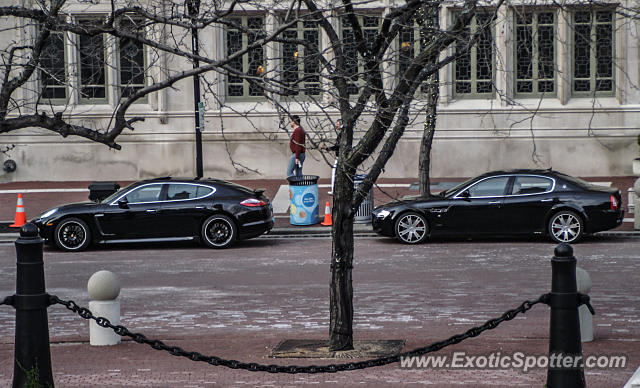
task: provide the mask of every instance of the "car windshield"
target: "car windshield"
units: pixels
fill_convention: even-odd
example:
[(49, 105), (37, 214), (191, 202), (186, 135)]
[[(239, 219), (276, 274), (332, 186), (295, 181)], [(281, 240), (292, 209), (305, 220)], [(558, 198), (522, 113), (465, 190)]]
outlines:
[(133, 183), (121, 189), (110, 195), (106, 198), (99, 203), (101, 203), (105, 204), (110, 202), (123, 193), (135, 184), (136, 183)]
[(477, 177), (475, 177), (467, 180), (455, 186), (454, 187), (440, 193), (441, 196), (446, 197), (456, 192), (462, 188), (468, 185), (477, 179)]

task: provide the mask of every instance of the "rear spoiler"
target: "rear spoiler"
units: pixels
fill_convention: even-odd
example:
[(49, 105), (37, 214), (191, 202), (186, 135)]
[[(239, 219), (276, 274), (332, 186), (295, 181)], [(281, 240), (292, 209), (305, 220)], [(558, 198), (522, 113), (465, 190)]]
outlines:
[(264, 193), (267, 190), (263, 188), (258, 188), (260, 189), (255, 189), (254, 192), (258, 197), (261, 197)]

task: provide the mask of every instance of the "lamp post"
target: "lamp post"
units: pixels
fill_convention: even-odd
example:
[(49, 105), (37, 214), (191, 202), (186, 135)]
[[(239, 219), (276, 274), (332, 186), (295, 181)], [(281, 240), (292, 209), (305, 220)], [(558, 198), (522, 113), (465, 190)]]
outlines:
[[(203, 109), (203, 105), (200, 100), (200, 86), (199, 77), (196, 73), (193, 77), (194, 101), (195, 123), (196, 160), (196, 172), (197, 178), (203, 178), (202, 138), (201, 117), (200, 110)], [(191, 29), (192, 41), (192, 54), (197, 57), (199, 54), (198, 33), (195, 21), (198, 15), (200, 6), (200, 0), (185, 0), (186, 6), (193, 25)], [(199, 63), (198, 59), (194, 58), (193, 63), (193, 68), (195, 69), (199, 67)]]

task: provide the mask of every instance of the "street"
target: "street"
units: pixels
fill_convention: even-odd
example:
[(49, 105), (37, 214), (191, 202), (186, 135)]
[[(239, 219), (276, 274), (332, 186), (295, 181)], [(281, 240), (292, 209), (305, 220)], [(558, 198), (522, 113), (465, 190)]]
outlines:
[[(240, 243), (228, 250), (212, 250), (189, 244), (103, 246), (73, 255), (45, 248), (45, 268), (48, 293), (88, 306), (87, 281), (94, 272), (104, 269), (117, 273), (121, 281), (122, 324), (131, 330), (191, 351), (249, 362), (304, 365), (347, 362), (342, 360), (270, 359), (269, 352), (282, 340), (299, 338), (324, 339), (328, 332), (329, 259), (332, 241), (328, 238), (276, 238), (268, 236)], [(353, 275), (355, 339), (406, 339), (405, 351), (428, 345), (465, 331), (550, 291), (550, 261), (555, 245), (545, 240), (438, 240), (415, 246), (402, 245), (390, 239), (362, 237), (356, 239)], [(54, 377), (57, 386), (146, 386), (161, 387), (337, 385), (389, 386), (393, 385), (474, 386), (543, 386), (547, 370), (471, 370), (432, 369), (402, 370), (395, 364), (367, 370), (326, 375), (276, 375), (233, 370), (180, 359), (123, 338), (121, 346), (97, 348), (88, 345), (88, 324), (60, 305), (48, 308)], [(640, 267), (640, 238), (590, 237), (573, 247), (579, 266), (588, 271), (593, 282), (591, 297), (594, 308), (595, 342), (583, 344), (583, 354), (628, 356), (626, 368), (585, 370), (588, 387), (622, 387), (640, 364), (640, 283), (636, 280)], [(548, 353), (549, 307), (537, 304), (525, 315), (439, 353), (450, 354), (455, 350), (478, 355), (494, 352), (542, 355)], [(0, 386), (8, 386), (11, 380), (15, 313), (13, 309), (6, 306), (0, 307)], [(15, 248), (11, 243), (0, 245), (0, 298), (15, 293)]]

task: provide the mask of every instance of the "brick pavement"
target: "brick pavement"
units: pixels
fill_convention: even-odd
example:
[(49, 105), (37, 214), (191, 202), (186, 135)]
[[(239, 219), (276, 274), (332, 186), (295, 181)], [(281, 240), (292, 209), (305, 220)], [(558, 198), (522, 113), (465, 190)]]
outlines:
[[(190, 245), (171, 245), (158, 250), (143, 246), (96, 249), (73, 256), (54, 250), (44, 252), (48, 291), (86, 305), (86, 281), (92, 272), (106, 267), (122, 276), (123, 323), (131, 329), (191, 351), (250, 362), (305, 365), (347, 361), (333, 360), (270, 359), (269, 352), (279, 341), (289, 338), (324, 338), (327, 332), (328, 288), (327, 252), (330, 239), (257, 239), (229, 250), (213, 251)], [(553, 244), (545, 242), (463, 241), (437, 241), (414, 247), (400, 245), (389, 239), (358, 238), (354, 274), (355, 332), (358, 339), (407, 339), (405, 350), (421, 347), (468, 329), (548, 290), (550, 278), (548, 270)], [(195, 363), (127, 341), (116, 347), (92, 347), (87, 344), (87, 324), (58, 305), (50, 308), (53, 368), (58, 387), (133, 387), (304, 386), (339, 387), (367, 385), (371, 387), (420, 386), (454, 387), (461, 386), (488, 387), (543, 386), (545, 370), (534, 370), (526, 373), (516, 370), (401, 370), (396, 365), (331, 375), (276, 375), (244, 372)], [(575, 247), (579, 264), (590, 272), (594, 283), (592, 297), (596, 313), (595, 342), (584, 344), (584, 354), (626, 354), (630, 364), (623, 370), (589, 370), (586, 374), (589, 387), (620, 387), (640, 364), (640, 288), (633, 275), (640, 270), (637, 251), (640, 239), (608, 239), (591, 237)], [(548, 307), (538, 306), (495, 330), (458, 345), (442, 354), (455, 350), (478, 356), (497, 351), (507, 355), (519, 350), (539, 356), (548, 352)], [(12, 315), (2, 307), (0, 311), (0, 385), (6, 385), (11, 377)], [(15, 274), (13, 246), (0, 246), (0, 296), (10, 292)]]

